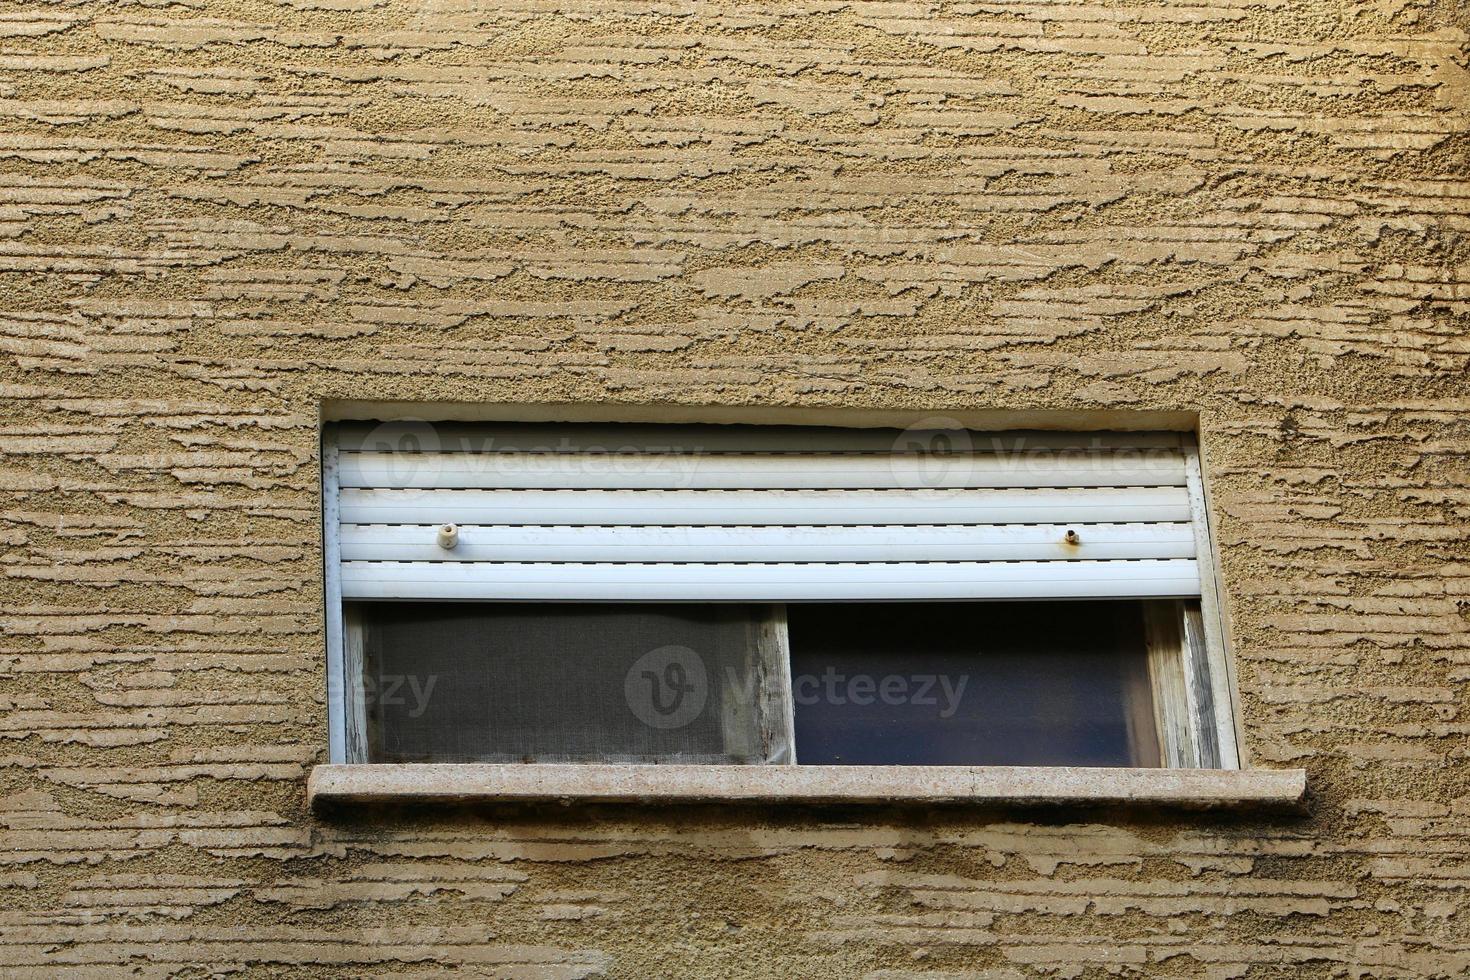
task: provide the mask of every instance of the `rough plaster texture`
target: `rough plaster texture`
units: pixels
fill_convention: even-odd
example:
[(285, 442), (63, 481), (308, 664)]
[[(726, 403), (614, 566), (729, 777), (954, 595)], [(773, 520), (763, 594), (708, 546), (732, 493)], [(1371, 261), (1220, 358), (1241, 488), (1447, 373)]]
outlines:
[[(0, 426), (4, 600), (0, 612), (0, 973), (82, 976), (263, 975), (858, 977), (1458, 977), (1470, 973), (1470, 782), (1467, 777), (1470, 466), (1470, 157), (1466, 6), (1454, 0), (1270, 0), (686, 3), (435, 0), (29, 0), (0, 4)], [(316, 437), (322, 398), (1201, 412), (1238, 664), (1245, 746), (1257, 765), (1308, 767), (1315, 800), (1307, 817), (1017, 810), (552, 809), (390, 812), (313, 819), (303, 789), (325, 740)]]

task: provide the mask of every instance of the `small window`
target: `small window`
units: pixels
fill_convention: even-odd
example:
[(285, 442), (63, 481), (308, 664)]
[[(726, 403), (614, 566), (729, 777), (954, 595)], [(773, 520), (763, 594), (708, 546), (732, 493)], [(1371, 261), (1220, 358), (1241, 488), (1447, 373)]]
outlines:
[(1197, 457), (1191, 438), (1178, 434), (981, 433), (943, 425), (902, 430), (629, 425), (599, 426), (339, 423), (324, 434), (333, 762), (613, 763), (759, 765), (973, 765), (1234, 768), (1237, 762)]

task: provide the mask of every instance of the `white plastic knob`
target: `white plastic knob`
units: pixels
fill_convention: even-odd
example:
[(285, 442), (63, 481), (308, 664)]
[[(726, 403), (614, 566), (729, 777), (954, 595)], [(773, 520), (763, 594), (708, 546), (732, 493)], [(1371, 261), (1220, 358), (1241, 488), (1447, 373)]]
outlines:
[(438, 546), (446, 550), (451, 550), (455, 548), (458, 542), (458, 529), (456, 525), (452, 524), (444, 524), (439, 527), (436, 538)]

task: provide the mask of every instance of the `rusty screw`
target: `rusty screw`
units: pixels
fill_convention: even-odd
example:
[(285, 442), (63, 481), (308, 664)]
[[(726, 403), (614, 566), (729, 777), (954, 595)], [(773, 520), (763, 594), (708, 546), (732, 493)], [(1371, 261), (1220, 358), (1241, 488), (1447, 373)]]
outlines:
[(1068, 529), (1065, 534), (1065, 542), (1069, 545), (1073, 545), (1074, 546), (1080, 544), (1080, 537), (1076, 531), (1072, 529)]

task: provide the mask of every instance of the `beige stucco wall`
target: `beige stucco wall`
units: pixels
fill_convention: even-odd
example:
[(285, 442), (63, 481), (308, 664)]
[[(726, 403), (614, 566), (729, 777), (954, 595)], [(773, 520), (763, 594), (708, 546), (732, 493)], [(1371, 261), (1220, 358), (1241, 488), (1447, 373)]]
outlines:
[[(0, 973), (167, 977), (191, 964), (263, 975), (978, 977), (1452, 977), (1470, 974), (1470, 699), (1470, 381), (1469, 14), (1454, 0), (1224, 0), (1073, 3), (253, 0), (159, 2), (0, 3), (0, 546)], [(360, 399), (949, 409), (1200, 412), (1223, 554), (1248, 751), (1259, 766), (1307, 766), (1315, 799), (1307, 818), (1056, 812), (564, 809), (311, 818), (304, 777), (325, 746), (316, 437), (323, 399)]]

